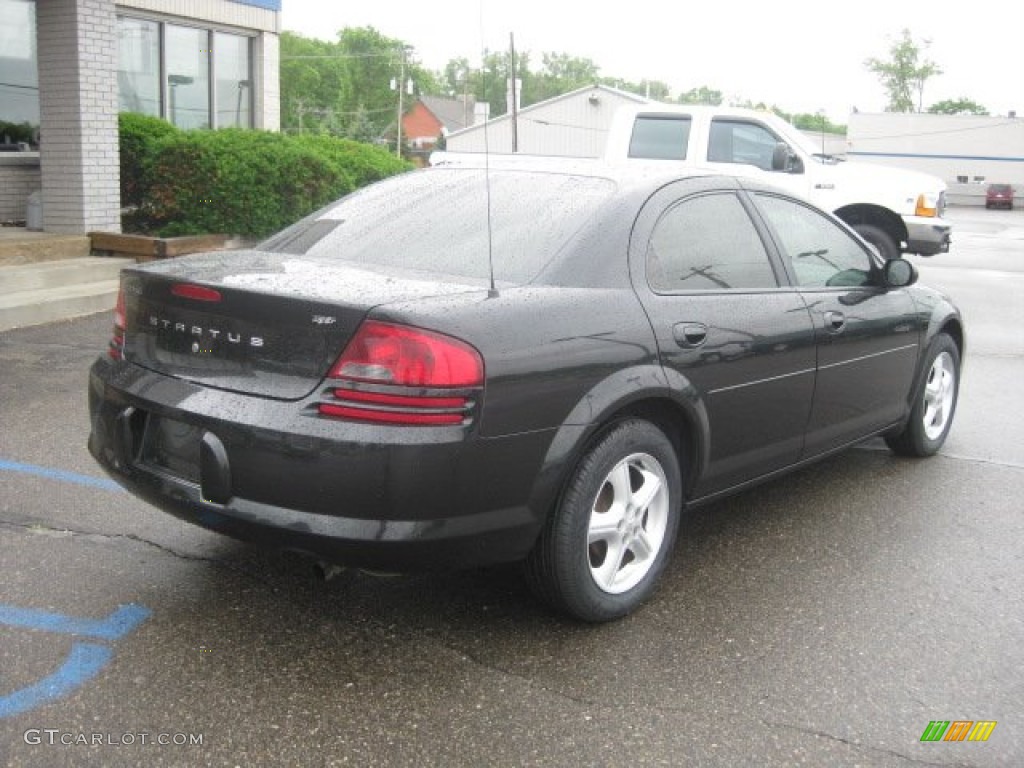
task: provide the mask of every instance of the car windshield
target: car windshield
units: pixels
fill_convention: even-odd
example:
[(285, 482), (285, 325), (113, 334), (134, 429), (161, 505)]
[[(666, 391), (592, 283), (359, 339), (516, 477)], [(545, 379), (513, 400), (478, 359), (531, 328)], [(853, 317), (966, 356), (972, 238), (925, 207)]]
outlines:
[(610, 179), (539, 172), (462, 169), (437, 169), (400, 176), (369, 187), (319, 211), (257, 246), (260, 250), (334, 259), (368, 266), (469, 278), (488, 279), (489, 248), (493, 258), (495, 280), (519, 284), (531, 282), (617, 188)]

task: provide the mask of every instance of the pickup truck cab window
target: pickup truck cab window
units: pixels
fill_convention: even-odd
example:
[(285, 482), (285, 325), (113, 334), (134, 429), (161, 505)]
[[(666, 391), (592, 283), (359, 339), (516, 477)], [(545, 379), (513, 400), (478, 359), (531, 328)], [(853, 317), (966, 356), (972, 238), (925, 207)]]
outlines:
[(730, 289), (771, 289), (779, 286), (764, 245), (743, 205), (733, 193), (714, 193), (686, 199), (668, 210), (655, 225), (648, 247), (646, 260), (649, 285), (658, 293), (672, 293), (686, 291), (718, 291)]
[(691, 117), (683, 115), (642, 115), (637, 117), (631, 135), (628, 157), (633, 158), (677, 160), (686, 160), (690, 134)]
[(744, 164), (753, 165), (765, 171), (773, 170), (772, 161), (776, 146), (783, 141), (762, 124), (741, 120), (716, 118), (711, 121), (710, 128), (707, 159), (712, 162)]
[(835, 223), (811, 208), (788, 199), (761, 193), (754, 195), (756, 203), (777, 241), (783, 257), (799, 287), (856, 287), (872, 285), (874, 273), (869, 255), (855, 239)]

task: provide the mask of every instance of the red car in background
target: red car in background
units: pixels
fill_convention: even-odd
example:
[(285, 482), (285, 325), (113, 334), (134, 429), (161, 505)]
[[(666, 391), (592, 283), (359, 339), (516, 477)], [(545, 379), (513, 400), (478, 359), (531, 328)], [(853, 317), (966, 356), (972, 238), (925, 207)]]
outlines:
[(1013, 187), (1009, 184), (990, 184), (987, 189), (985, 205), (987, 209), (1004, 207), (1009, 210), (1013, 210)]

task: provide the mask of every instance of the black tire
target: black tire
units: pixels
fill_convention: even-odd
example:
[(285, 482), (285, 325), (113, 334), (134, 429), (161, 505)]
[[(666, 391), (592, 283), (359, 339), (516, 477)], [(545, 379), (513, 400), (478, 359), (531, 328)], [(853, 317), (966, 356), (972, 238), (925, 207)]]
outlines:
[(899, 245), (889, 234), (879, 227), (868, 224), (857, 224), (852, 227), (864, 240), (877, 248), (881, 256), (886, 260), (892, 260), (900, 257), (900, 250)]
[(926, 457), (935, 454), (944, 444), (952, 424), (959, 393), (960, 369), (960, 354), (955, 342), (948, 334), (943, 333), (936, 336), (930, 346), (920, 380), (915, 388), (913, 405), (908, 422), (899, 432), (885, 436), (886, 443), (894, 453), (905, 456)]
[(536, 595), (559, 611), (586, 622), (602, 622), (620, 618), (635, 610), (650, 596), (671, 555), (679, 525), (682, 496), (682, 477), (677, 453), (667, 436), (651, 423), (637, 418), (613, 424), (580, 460), (525, 565), (526, 577)]

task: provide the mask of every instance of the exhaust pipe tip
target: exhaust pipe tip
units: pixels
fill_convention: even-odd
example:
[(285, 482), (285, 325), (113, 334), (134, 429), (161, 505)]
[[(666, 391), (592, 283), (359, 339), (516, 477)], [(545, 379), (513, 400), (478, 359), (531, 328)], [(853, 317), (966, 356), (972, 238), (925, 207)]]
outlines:
[(314, 576), (321, 581), (328, 582), (346, 570), (344, 566), (324, 561), (317, 561), (313, 566)]

